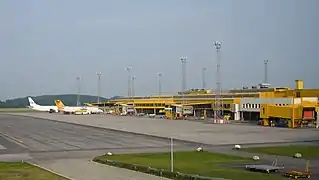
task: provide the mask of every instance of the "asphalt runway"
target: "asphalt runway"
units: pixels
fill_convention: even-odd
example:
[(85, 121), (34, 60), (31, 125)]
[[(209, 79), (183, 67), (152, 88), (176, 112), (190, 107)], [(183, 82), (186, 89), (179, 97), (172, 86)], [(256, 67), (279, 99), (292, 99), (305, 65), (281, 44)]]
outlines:
[[(120, 153), (165, 152), (169, 150), (170, 140), (167, 138), (155, 137), (108, 129), (66, 123), (32, 117), (0, 114), (0, 162), (15, 162), (23, 160), (40, 166), (74, 179), (80, 180), (89, 179), (102, 180), (108, 177), (112, 179), (145, 180), (147, 179), (158, 180), (162, 178), (146, 174), (103, 165), (91, 162), (91, 159), (96, 156), (111, 152), (115, 154)], [(173, 142), (175, 150), (195, 149), (195, 144), (177, 140)]]
[(25, 148), (20, 146), (15, 142), (12, 140), (6, 137), (2, 134), (0, 132), (0, 154), (11, 154), (25, 152), (26, 150)]
[[(133, 127), (137, 128), (140, 123), (139, 130), (150, 131), (161, 130), (164, 132), (174, 131), (175, 133), (185, 131), (185, 122), (178, 122), (154, 121), (139, 123), (136, 120), (128, 118), (119, 118), (118, 121), (112, 121), (102, 116), (76, 116), (79, 120), (83, 119), (88, 124), (72, 124), (66, 118), (76, 118), (69, 116), (57, 116), (55, 120), (47, 120), (42, 117), (35, 117), (4, 114), (0, 114), (0, 155), (0, 161), (13, 161), (23, 159), (48, 167), (54, 166), (53, 169), (63, 174), (79, 177), (78, 173), (69, 173), (70, 169), (60, 168), (56, 168), (71, 162), (70, 168), (75, 172), (81, 171), (81, 166), (73, 163), (77, 160), (84, 163), (93, 157), (110, 151), (114, 153), (167, 152), (169, 149), (169, 139), (164, 137), (158, 137), (140, 134), (125, 131)], [(231, 150), (232, 145), (212, 145), (203, 145), (204, 149), (214, 152), (229, 154), (233, 154)], [(174, 145), (175, 151), (181, 149), (186, 150), (195, 149), (199, 143), (188, 142), (185, 137), (184, 140), (175, 140)], [(301, 169), (305, 166), (303, 162), (299, 163), (294, 159), (289, 159), (281, 157), (280, 161), (292, 168)], [(205, 138), (200, 133), (210, 132), (212, 127), (206, 128), (199, 126), (201, 123), (193, 124), (196, 131), (192, 133), (199, 139)], [(257, 133), (264, 133), (262, 128), (250, 129), (248, 135), (253, 136)], [(226, 126), (215, 127), (214, 134), (220, 136)], [(319, 166), (318, 160), (311, 160), (312, 169), (317, 169)], [(121, 129), (107, 129), (114, 125), (115, 122), (121, 125)], [(91, 168), (92, 172), (95, 172), (96, 165), (88, 164), (86, 168)], [(86, 126), (95, 120), (95, 126), (100, 125), (103, 127)], [(174, 126), (170, 124), (165, 127), (160, 123), (175, 123)], [(318, 174), (314, 173), (314, 178), (318, 178)], [(310, 133), (317, 134), (313, 129)], [(98, 122), (94, 119), (101, 118)], [(221, 136), (225, 139), (228, 137)]]
[[(5, 115), (1, 114), (0, 117), (0, 132), (8, 137), (19, 145), (21, 150), (26, 150), (33, 153), (40, 152), (51, 152), (74, 151), (81, 151), (109, 149), (140, 149), (169, 148), (169, 139), (152, 137), (142, 135), (138, 135), (130, 133), (98, 128), (64, 123), (55, 121), (39, 119), (33, 117), (29, 117)], [(175, 142), (174, 146), (186, 146), (186, 144), (182, 142)], [(0, 144), (6, 147), (5, 143), (2, 143), (0, 138)]]
[(16, 113), (15, 116), (20, 116), (33, 117), (53, 120), (59, 122), (65, 122), (84, 125), (117, 130), (130, 132), (168, 138), (173, 137), (180, 140), (196, 142), (197, 143), (220, 146), (218, 145), (249, 144), (272, 143), (292, 142), (319, 141), (319, 133), (318, 129), (300, 129), (278, 128), (247, 125), (243, 124), (239, 125), (235, 124), (214, 124), (210, 123), (178, 120), (169, 120), (128, 116), (98, 115), (70, 115), (42, 113)]

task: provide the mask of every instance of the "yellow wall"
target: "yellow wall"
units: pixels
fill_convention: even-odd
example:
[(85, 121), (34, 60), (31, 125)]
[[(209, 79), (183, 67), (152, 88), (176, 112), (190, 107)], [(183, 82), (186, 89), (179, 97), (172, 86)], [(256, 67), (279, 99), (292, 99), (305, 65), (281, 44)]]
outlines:
[(260, 93), (260, 96), (258, 97), (263, 98), (280, 98), (295, 97), (295, 90), (287, 90), (285, 91), (280, 91), (268, 92), (264, 92)]
[(166, 107), (164, 106), (135, 106), (135, 109), (163, 109)]
[(317, 102), (310, 101), (302, 100), (301, 104), (302, 102), (302, 106), (307, 107), (314, 107), (318, 106)]
[[(290, 106), (278, 106), (270, 104), (263, 104), (261, 105), (260, 116), (262, 118), (266, 118), (273, 117), (289, 119), (302, 119), (302, 106), (298, 105)], [(294, 113), (294, 118), (293, 116)]]
[(264, 93), (260, 93), (259, 98), (274, 98), (275, 96), (274, 92), (262, 92)]
[[(154, 108), (158, 109), (165, 108), (165, 106), (175, 104), (182, 104), (183, 100), (181, 99), (159, 99), (154, 98), (150, 99), (146, 99), (122, 100), (117, 102), (117, 104), (134, 104), (134, 106), (138, 109), (154, 109)], [(215, 103), (214, 99), (194, 99), (190, 100), (184, 100), (184, 104), (194, 105), (199, 104), (205, 104), (209, 103), (213, 105)], [(223, 99), (222, 102), (223, 103), (225, 107), (223, 108), (226, 110), (231, 110), (232, 104), (241, 102), (240, 101), (240, 98), (235, 98), (237, 99)], [(116, 100), (111, 100), (114, 102), (116, 102)]]
[(299, 92), (301, 97), (319, 97), (319, 89), (303, 89), (301, 90), (297, 90), (296, 93)]

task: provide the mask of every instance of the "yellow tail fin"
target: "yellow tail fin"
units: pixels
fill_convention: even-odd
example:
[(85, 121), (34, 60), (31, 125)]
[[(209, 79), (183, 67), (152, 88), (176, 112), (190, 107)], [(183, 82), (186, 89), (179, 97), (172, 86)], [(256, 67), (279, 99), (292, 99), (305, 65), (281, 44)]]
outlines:
[(64, 106), (63, 102), (60, 100), (55, 100), (55, 103), (58, 109), (62, 109)]

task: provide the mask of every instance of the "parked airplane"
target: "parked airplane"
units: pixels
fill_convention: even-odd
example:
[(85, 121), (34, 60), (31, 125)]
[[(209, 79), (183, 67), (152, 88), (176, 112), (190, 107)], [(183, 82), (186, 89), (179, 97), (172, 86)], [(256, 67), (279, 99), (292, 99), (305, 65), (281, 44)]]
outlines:
[(85, 108), (93, 114), (99, 114), (103, 113), (103, 110), (96, 106), (86, 106), (83, 108)]
[(28, 97), (29, 104), (28, 108), (30, 108), (37, 111), (49, 112), (50, 113), (54, 112), (58, 112), (58, 110), (57, 106), (44, 106), (36, 104), (31, 97)]
[(80, 111), (82, 112), (86, 110), (87, 112), (88, 110), (88, 114), (96, 114), (101, 113), (104, 111), (102, 110), (97, 107), (93, 107), (79, 106), (65, 106), (61, 100), (55, 100), (56, 105), (60, 111), (64, 112), (65, 113), (73, 113), (71, 114), (78, 112), (76, 111)]
[(83, 107), (73, 106), (65, 106), (61, 100), (55, 100), (55, 103), (59, 111), (60, 111), (66, 114), (73, 114), (77, 111), (84, 110)]
[(95, 106), (89, 103), (85, 104), (84, 108), (85, 107), (89, 110), (94, 114), (99, 114), (105, 112), (100, 108), (98, 107), (100, 106)]

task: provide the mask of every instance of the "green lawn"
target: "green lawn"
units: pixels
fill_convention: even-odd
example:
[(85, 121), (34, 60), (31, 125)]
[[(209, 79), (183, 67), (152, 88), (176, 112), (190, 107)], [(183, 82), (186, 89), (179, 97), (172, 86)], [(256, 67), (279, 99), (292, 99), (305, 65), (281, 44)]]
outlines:
[(301, 153), (304, 159), (305, 158), (309, 159), (314, 158), (319, 158), (319, 146), (315, 146), (295, 145), (291, 145), (289, 146), (282, 146), (264, 147), (260, 147), (246, 148), (240, 149), (247, 152), (249, 152), (262, 153), (267, 154), (285, 156), (289, 156), (291, 157), (295, 155), (293, 154), (300, 153)]
[(41, 169), (33, 166), (27, 163), (16, 162), (8, 163), (0, 162), (0, 180), (68, 180), (66, 179), (58, 176), (54, 174)]
[[(220, 154), (216, 154), (205, 152), (193, 152), (174, 152), (174, 170), (180, 172), (188, 174), (198, 174), (204, 176), (217, 177), (222, 178), (226, 178), (236, 180), (276, 180), (285, 179), (279, 175), (271, 175), (264, 173), (252, 172), (245, 170), (237, 168), (232, 168), (220, 163), (240, 163), (249, 162), (252, 160), (250, 159), (233, 156), (231, 156)], [(109, 156), (107, 155), (97, 157), (97, 159), (107, 160), (115, 160), (126, 163), (145, 165), (148, 165), (154, 168), (170, 169), (170, 153), (146, 153), (144, 154), (122, 154)]]
[(0, 113), (3, 112), (7, 113), (16, 112), (35, 112), (35, 111), (29, 108), (0, 108)]

